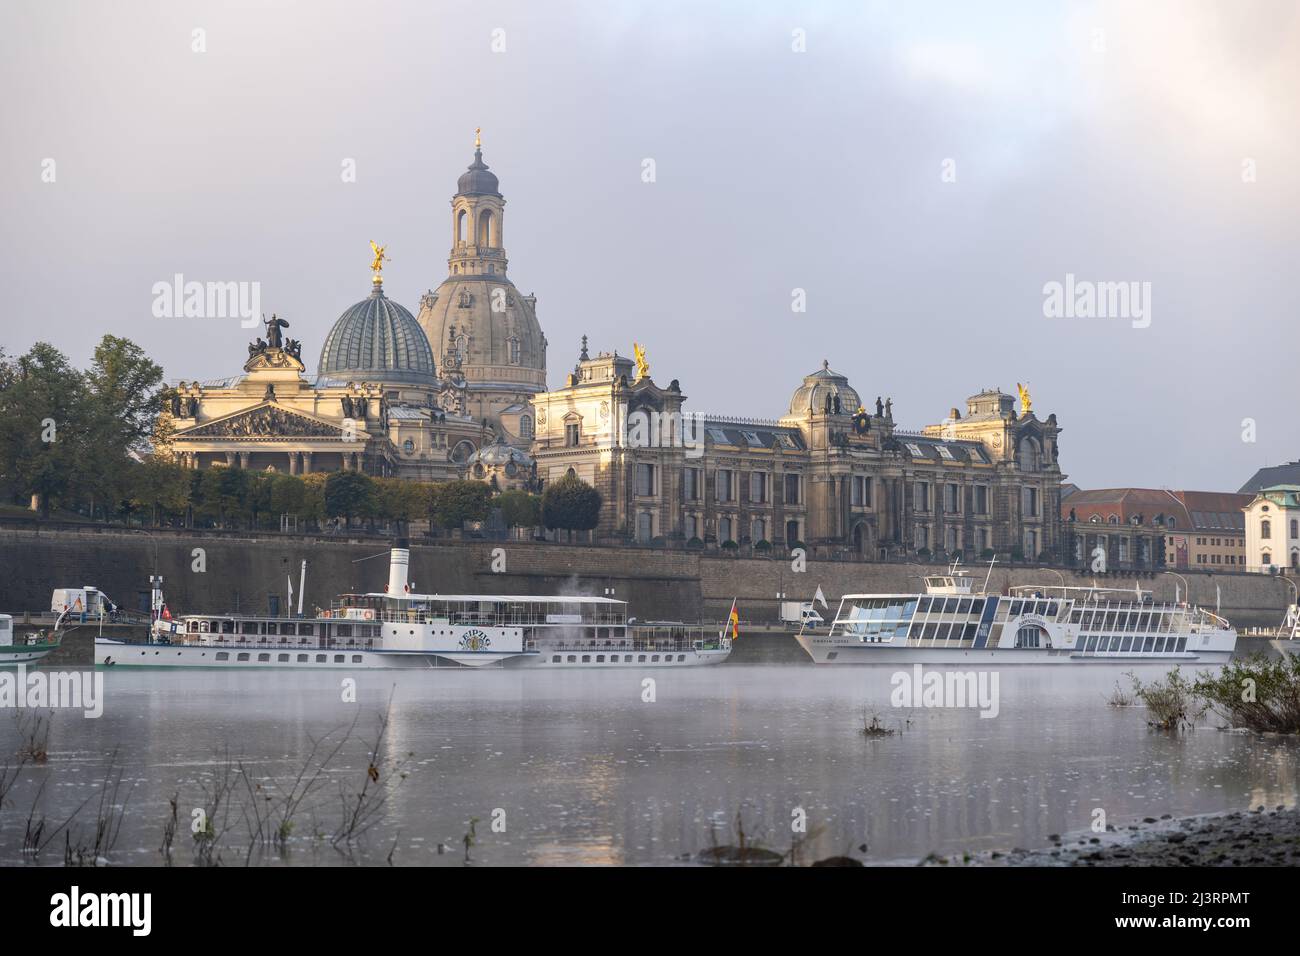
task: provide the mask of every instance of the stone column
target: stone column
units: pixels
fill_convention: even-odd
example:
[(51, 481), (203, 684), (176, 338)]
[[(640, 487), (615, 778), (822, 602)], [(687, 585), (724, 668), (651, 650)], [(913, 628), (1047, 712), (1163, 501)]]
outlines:
[(232, 451), (226, 451), (225, 454), (226, 462), (228, 467), (235, 467), (235, 453)]
[(303, 474), (307, 474), (311, 473), (312, 467), (312, 452), (308, 451), (305, 451), (301, 453), (302, 455), (302, 466), (301, 471)]
[(299, 453), (295, 451), (290, 451), (288, 454), (288, 473), (295, 476), (298, 472), (298, 461)]
[(247, 470), (249, 463), (249, 456), (251, 454), (247, 451), (241, 451), (238, 453), (239, 461), (239, 468)]

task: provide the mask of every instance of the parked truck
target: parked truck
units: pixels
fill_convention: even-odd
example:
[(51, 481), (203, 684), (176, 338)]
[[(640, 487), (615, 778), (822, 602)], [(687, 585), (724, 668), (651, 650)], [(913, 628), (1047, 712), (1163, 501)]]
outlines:
[(780, 606), (780, 618), (783, 624), (790, 627), (814, 627), (824, 625), (824, 620), (814, 607), (813, 602), (783, 601)]

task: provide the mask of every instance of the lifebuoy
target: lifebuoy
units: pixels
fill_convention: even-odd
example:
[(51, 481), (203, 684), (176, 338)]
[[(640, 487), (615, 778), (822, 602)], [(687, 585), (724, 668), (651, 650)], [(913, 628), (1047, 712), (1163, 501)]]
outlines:
[(370, 609), (363, 610), (363, 620), (373, 620), (374, 616), (374, 611)]
[(327, 619), (332, 617), (332, 612), (329, 610), (323, 610), (320, 615), (323, 618)]

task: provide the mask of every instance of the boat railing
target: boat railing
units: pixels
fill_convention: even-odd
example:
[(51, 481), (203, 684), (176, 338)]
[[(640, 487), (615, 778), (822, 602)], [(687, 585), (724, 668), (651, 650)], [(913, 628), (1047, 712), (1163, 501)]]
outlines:
[(153, 643), (181, 646), (209, 646), (223, 648), (247, 650), (339, 650), (372, 649), (377, 645), (382, 646), (382, 639), (370, 638), (323, 638), (318, 635), (306, 635), (291, 639), (287, 636), (277, 636), (273, 639), (248, 635), (227, 635), (208, 633), (178, 633), (174, 635), (159, 635), (172, 639), (157, 641)]

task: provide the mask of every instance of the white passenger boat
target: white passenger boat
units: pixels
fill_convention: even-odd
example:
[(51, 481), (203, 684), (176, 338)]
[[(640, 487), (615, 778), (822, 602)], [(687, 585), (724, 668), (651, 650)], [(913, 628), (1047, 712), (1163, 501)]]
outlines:
[(843, 597), (829, 629), (802, 629), (796, 639), (817, 664), (882, 663), (968, 664), (972, 662), (1043, 664), (1194, 664), (1227, 662), (1236, 646), (1236, 632), (1225, 619), (1205, 609), (1182, 603), (1155, 603), (1148, 591), (1095, 588), (1034, 586), (1011, 588), (1009, 594), (999, 595), (973, 589), (971, 578), (954, 566), (949, 573), (925, 578), (925, 594), (851, 594)]
[(628, 623), (626, 602), (609, 598), (550, 595), (452, 595), (413, 593), (408, 583), (409, 550), (400, 546), (391, 550), (389, 582), (386, 591), (345, 595), (311, 617), (285, 617), (225, 614), (183, 614), (172, 620), (156, 620), (147, 644), (100, 638), (95, 641), (95, 664), (122, 666), (373, 669), (501, 666), (510, 667), (675, 667), (719, 663), (732, 650), (729, 635), (700, 626), (675, 623), (638, 625)]

